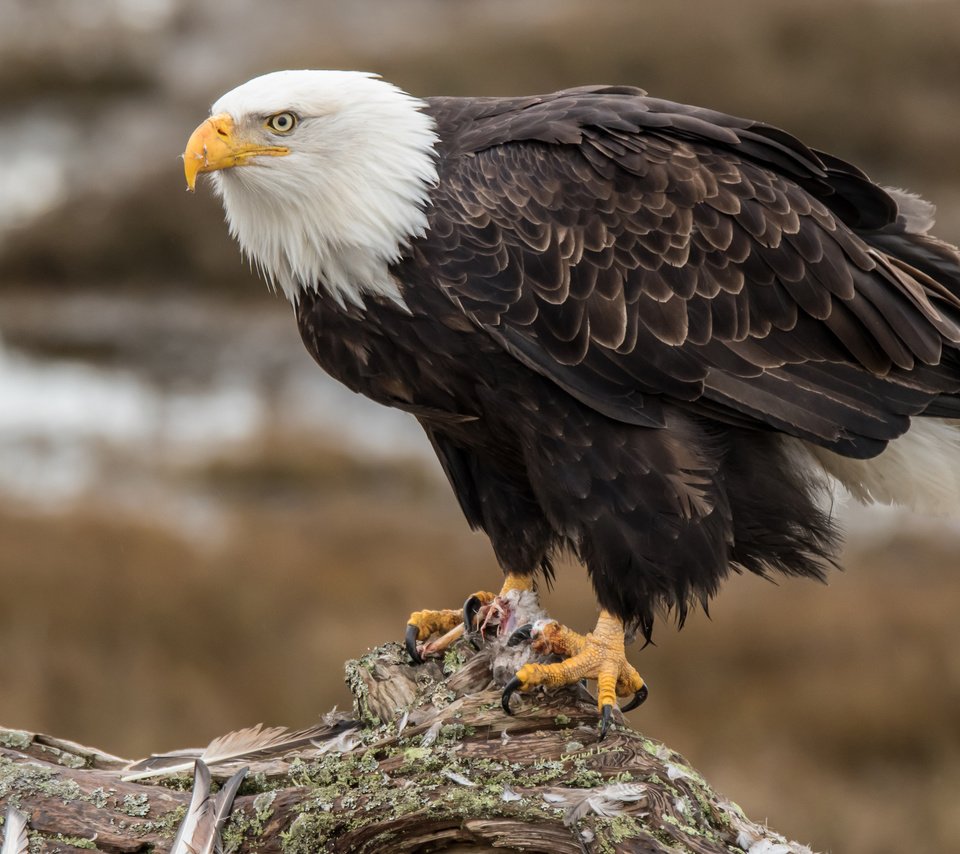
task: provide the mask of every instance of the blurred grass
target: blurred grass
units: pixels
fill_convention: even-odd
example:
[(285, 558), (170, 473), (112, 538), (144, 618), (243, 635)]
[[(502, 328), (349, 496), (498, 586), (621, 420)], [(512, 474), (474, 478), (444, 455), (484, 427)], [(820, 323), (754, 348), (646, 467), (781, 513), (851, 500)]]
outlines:
[[(334, 704), (349, 704), (341, 678), (341, 663), (372, 645), (400, 637), (407, 613), (422, 606), (454, 606), (475, 589), (496, 588), (499, 575), (483, 536), (469, 534), (444, 486), (411, 462), (374, 463), (301, 438), (274, 438), (212, 463), (178, 471), (185, 484), (230, 509), (225, 536), (193, 543), (92, 503), (65, 514), (35, 515), (0, 507), (1, 648), (6, 652), (0, 722), (50, 732), (131, 756), (192, 744), (257, 721), (305, 726)], [(752, 578), (735, 578), (725, 586), (708, 619), (698, 614), (683, 632), (661, 624), (654, 647), (631, 653), (653, 692), (646, 706), (631, 715), (635, 725), (682, 752), (750, 814), (823, 850), (858, 852), (944, 852), (960, 835), (960, 819), (952, 801), (960, 783), (960, 648), (958, 535), (934, 538), (893, 530), (849, 551), (846, 572), (833, 575), (829, 586), (796, 581), (777, 586)], [(554, 615), (585, 630), (595, 621), (595, 606), (581, 568), (566, 564), (545, 600)]]

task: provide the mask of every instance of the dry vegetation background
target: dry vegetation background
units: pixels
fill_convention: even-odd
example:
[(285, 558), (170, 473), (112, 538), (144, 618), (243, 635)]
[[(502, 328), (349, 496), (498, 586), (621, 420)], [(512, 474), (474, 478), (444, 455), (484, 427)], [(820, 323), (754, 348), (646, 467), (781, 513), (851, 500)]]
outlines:
[[(342, 660), (401, 633), (409, 610), (454, 605), (473, 589), (497, 586), (497, 570), (483, 537), (469, 534), (414, 429), (331, 390), (301, 352), (288, 310), (245, 271), (208, 193), (186, 197), (176, 154), (212, 99), (241, 80), (275, 67), (368, 67), (417, 94), (508, 94), (597, 81), (639, 84), (657, 95), (766, 119), (861, 165), (882, 182), (911, 187), (938, 203), (941, 237), (960, 239), (960, 22), (956, 2), (803, 2), (481, 2), (227, 3), (169, 0), (90, 0), (86, 3), (0, 0), (0, 144), (0, 569), (0, 722), (90, 743), (127, 756), (194, 744), (255, 721), (301, 726), (347, 696), (339, 671)], [(655, 646), (633, 655), (653, 692), (633, 723), (683, 753), (752, 816), (819, 849), (860, 854), (951, 851), (960, 848), (960, 527), (903, 513), (853, 513), (845, 571), (825, 586), (736, 578), (725, 587), (709, 620), (699, 614), (682, 633), (661, 625)], [(555, 615), (577, 626), (592, 626), (595, 606), (578, 567), (566, 566), (548, 600)]]

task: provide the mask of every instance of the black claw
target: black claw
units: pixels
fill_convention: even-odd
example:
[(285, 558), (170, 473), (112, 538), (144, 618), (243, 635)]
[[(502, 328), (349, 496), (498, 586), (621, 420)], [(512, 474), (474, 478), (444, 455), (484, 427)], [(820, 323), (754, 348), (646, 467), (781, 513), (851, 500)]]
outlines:
[(476, 596), (470, 596), (465, 601), (463, 607), (463, 621), (465, 630), (468, 635), (475, 633), (475, 619), (482, 605), (481, 600)]
[(533, 624), (526, 624), (516, 629), (511, 635), (507, 642), (507, 646), (513, 647), (519, 645), (520, 643), (530, 641), (532, 636)]
[(643, 704), (647, 698), (649, 693), (647, 686), (643, 685), (636, 693), (631, 701), (626, 705), (622, 707), (621, 711), (625, 713), (629, 712)]
[(598, 740), (601, 741), (605, 738), (611, 720), (613, 707), (609, 704), (605, 704), (602, 708), (599, 738)]
[(513, 714), (509, 706), (511, 695), (520, 688), (522, 683), (517, 677), (514, 677), (505, 687), (502, 695), (501, 704), (505, 713), (512, 716)]
[(417, 646), (417, 642), (419, 631), (418, 627), (412, 624), (408, 624), (405, 635), (405, 643), (406, 649), (413, 663), (418, 665), (424, 663)]

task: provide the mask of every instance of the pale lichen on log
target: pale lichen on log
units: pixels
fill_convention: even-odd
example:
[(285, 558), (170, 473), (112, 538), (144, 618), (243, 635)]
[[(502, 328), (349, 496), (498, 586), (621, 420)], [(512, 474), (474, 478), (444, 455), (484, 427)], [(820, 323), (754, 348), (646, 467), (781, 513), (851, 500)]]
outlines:
[[(620, 718), (605, 740), (597, 742), (597, 706), (583, 689), (522, 697), (510, 718), (500, 708), (500, 689), (491, 678), (491, 648), (475, 653), (465, 643), (440, 661), (413, 667), (400, 645), (389, 644), (347, 664), (347, 679), (356, 699), (355, 715), (330, 713), (311, 744), (279, 755), (258, 754), (211, 768), (215, 779), (222, 782), (242, 764), (251, 766), (223, 833), (224, 851), (296, 854), (323, 852), (521, 851), (557, 854), (592, 852), (755, 852), (810, 852), (747, 819), (737, 806), (717, 794), (678, 754), (624, 725)], [(125, 760), (45, 736), (0, 729), (0, 801), (13, 803), (30, 818), (31, 852), (167, 852), (190, 799), (190, 774), (124, 783)]]

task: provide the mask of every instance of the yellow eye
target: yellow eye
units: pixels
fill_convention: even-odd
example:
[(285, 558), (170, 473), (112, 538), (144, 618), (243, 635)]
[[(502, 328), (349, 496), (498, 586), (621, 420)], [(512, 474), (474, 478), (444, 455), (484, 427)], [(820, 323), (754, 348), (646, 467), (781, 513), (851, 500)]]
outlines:
[(272, 131), (276, 133), (285, 134), (290, 133), (295, 127), (298, 120), (296, 115), (288, 111), (284, 111), (270, 116), (266, 121), (266, 126)]

